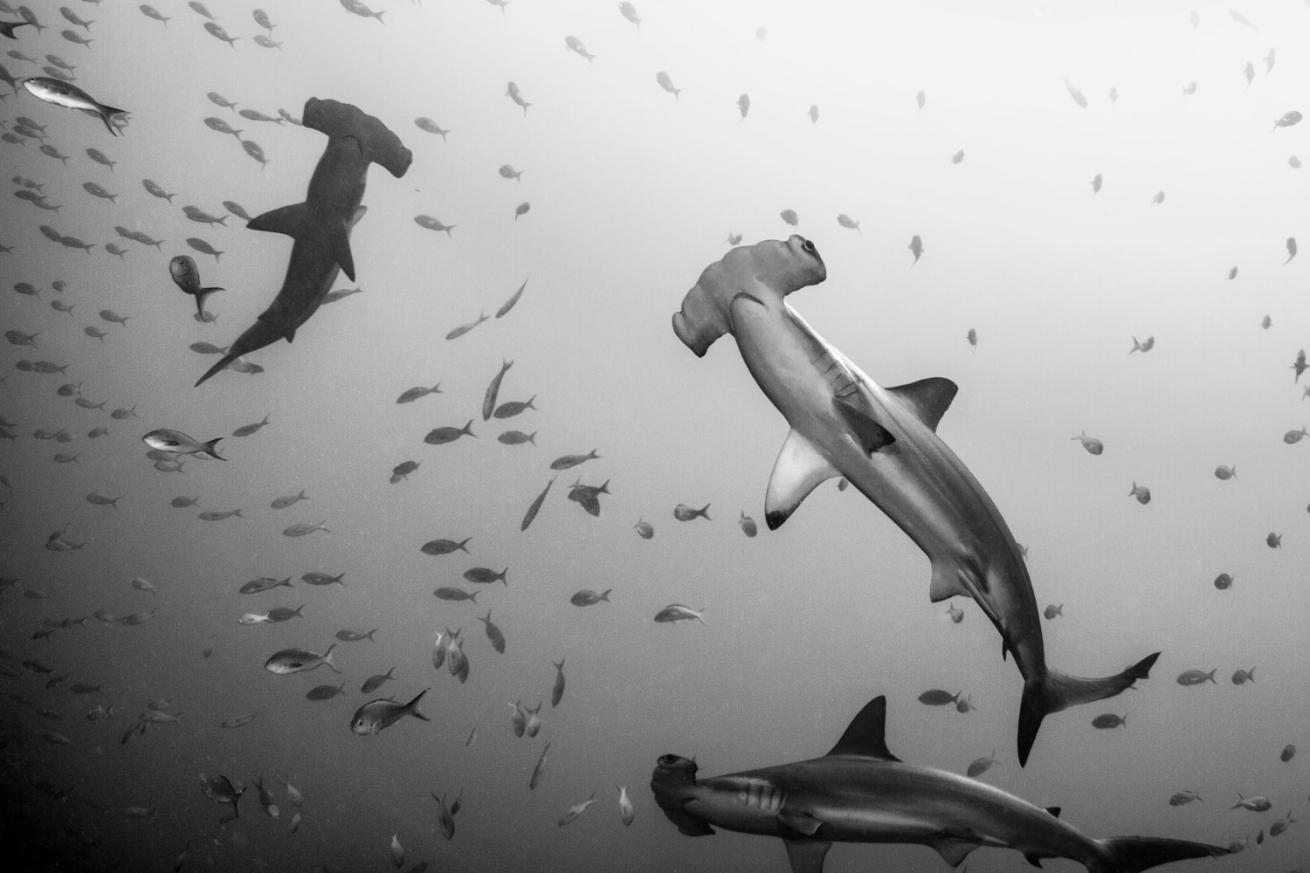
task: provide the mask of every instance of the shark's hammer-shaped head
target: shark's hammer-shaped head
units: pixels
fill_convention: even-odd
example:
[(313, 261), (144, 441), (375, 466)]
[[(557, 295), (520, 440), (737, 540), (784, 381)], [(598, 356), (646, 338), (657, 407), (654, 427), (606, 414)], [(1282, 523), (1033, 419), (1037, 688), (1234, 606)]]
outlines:
[(672, 317), (675, 334), (698, 356), (703, 356), (711, 343), (720, 336), (732, 330), (731, 309), (734, 299), (743, 294), (764, 305), (780, 303), (783, 297), (801, 288), (822, 282), (826, 277), (826, 268), (813, 243), (798, 235), (792, 235), (787, 241), (769, 240), (732, 249), (721, 259), (705, 269), (694, 286), (685, 297), (680, 311)]
[(695, 796), (697, 764), (692, 760), (673, 754), (665, 754), (659, 758), (651, 779), (651, 788), (661, 809), (682, 834), (692, 836), (711, 835), (716, 832), (704, 821), (688, 813), (684, 805)]

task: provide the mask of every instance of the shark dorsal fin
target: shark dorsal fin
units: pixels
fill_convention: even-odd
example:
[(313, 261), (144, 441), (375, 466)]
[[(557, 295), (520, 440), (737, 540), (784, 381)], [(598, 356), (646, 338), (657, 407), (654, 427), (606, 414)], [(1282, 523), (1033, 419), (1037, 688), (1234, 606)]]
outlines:
[(942, 377), (932, 377), (888, 389), (889, 393), (903, 402), (913, 410), (919, 419), (934, 431), (956, 395), (958, 388), (956, 384), (950, 380)]
[(792, 840), (788, 839), (784, 842), (793, 873), (822, 873), (826, 855), (832, 845), (830, 841), (809, 839), (805, 840)]
[(838, 471), (821, 455), (809, 440), (797, 431), (791, 430), (776, 459), (767, 489), (765, 510), (766, 522), (770, 530), (776, 529), (785, 522), (809, 493), (822, 482), (839, 475)]
[(896, 438), (884, 427), (871, 417), (868, 411), (859, 408), (843, 399), (838, 398), (833, 401), (835, 409), (850, 429), (864, 451), (870, 455), (894, 443)]
[(872, 700), (857, 714), (835, 746), (828, 752), (828, 756), (839, 755), (850, 755), (875, 758), (898, 763), (897, 758), (887, 750), (885, 739), (886, 697), (881, 695)]
[(1052, 806), (1050, 807), (1046, 807), (1045, 811), (1052, 816), (1056, 818), (1060, 817), (1062, 810), (1062, 808), (1058, 806)]

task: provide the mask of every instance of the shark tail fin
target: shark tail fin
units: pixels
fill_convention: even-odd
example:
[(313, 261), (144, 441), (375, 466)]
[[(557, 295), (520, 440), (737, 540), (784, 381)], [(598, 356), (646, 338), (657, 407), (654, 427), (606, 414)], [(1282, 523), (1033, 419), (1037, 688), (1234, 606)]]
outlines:
[(1096, 841), (1105, 855), (1099, 862), (1089, 866), (1093, 873), (1137, 873), (1159, 865), (1182, 860), (1206, 857), (1219, 857), (1229, 854), (1230, 850), (1221, 847), (1183, 840), (1133, 836), (1119, 836)]
[(1018, 733), (1018, 758), (1021, 766), (1025, 765), (1040, 726), (1046, 715), (1066, 709), (1072, 706), (1096, 701), (1112, 697), (1133, 686), (1137, 680), (1148, 678), (1150, 670), (1160, 655), (1159, 651), (1146, 657), (1117, 674), (1099, 678), (1086, 678), (1067, 675), (1054, 670), (1049, 671), (1044, 677), (1026, 681), (1021, 704)]

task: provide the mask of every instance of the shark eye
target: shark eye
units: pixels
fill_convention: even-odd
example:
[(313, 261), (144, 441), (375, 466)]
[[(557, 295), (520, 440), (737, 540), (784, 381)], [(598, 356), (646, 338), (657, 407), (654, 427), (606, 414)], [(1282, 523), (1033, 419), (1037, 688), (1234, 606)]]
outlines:
[(806, 239), (802, 245), (802, 249), (807, 253), (815, 257), (818, 257), (817, 249), (811, 240)]
[(677, 755), (669, 754), (664, 754), (658, 760), (658, 765), (666, 767), (676, 765), (680, 759)]

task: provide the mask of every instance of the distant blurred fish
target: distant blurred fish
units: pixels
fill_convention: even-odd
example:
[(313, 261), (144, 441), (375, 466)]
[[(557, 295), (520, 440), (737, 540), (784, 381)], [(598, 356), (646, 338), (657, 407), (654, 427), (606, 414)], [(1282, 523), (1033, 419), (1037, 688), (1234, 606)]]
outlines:
[(447, 139), (447, 135), (450, 131), (446, 129), (442, 129), (436, 122), (429, 118), (425, 117), (418, 117), (413, 120), (420, 130), (440, 136), (445, 142)]
[(595, 55), (588, 52), (585, 46), (581, 40), (575, 36), (571, 35), (566, 35), (564, 39), (566, 50), (570, 51), (584, 58), (590, 63), (595, 60)]
[(648, 540), (653, 538), (655, 532), (653, 526), (648, 522), (643, 519), (639, 519), (639, 521), (634, 525), (634, 529), (641, 538)]
[(495, 314), (496, 319), (504, 316), (517, 304), (525, 289), (528, 282), (528, 277), (523, 282), (510, 298), (499, 308)]
[(1129, 350), (1129, 354), (1140, 351), (1144, 353), (1152, 350), (1155, 344), (1155, 340), (1154, 336), (1149, 336), (1144, 340), (1139, 342), (1137, 338), (1132, 336), (1133, 348)]
[(747, 117), (751, 104), (751, 100), (748, 94), (742, 93), (738, 98), (737, 103), (741, 117), (743, 120)]
[(514, 82), (510, 80), (507, 84), (506, 94), (517, 106), (521, 107), (526, 117), (527, 110), (532, 104), (523, 98), (519, 86)]
[(697, 509), (682, 503), (678, 503), (672, 512), (676, 520), (685, 522), (693, 520), (697, 518), (702, 518), (707, 521), (711, 520), (708, 511), (710, 504), (707, 503), (704, 507)]
[(660, 70), (656, 75), (657, 84), (664, 90), (674, 95), (676, 100), (679, 97), (681, 89), (675, 87), (670, 75), (666, 71)]
[(490, 420), (496, 407), (496, 402), (502, 381), (508, 371), (513, 365), (513, 360), (503, 360), (501, 368), (490, 382), (485, 390), (481, 412), (484, 421)]
[(1288, 237), (1286, 240), (1286, 247), (1288, 254), (1288, 256), (1283, 265), (1285, 265), (1295, 258), (1298, 250), (1297, 245), (1297, 240), (1293, 237)]
[(1149, 488), (1145, 486), (1139, 485), (1134, 480), (1129, 496), (1134, 497), (1140, 504), (1145, 505), (1151, 501), (1151, 493)]
[(1066, 76), (1063, 80), (1064, 85), (1071, 98), (1081, 108), (1087, 108), (1088, 102), (1082, 91)]
[(1231, 19), (1236, 23), (1254, 30), (1260, 29), (1239, 11), (1233, 8), (1227, 10)]
[(923, 244), (920, 236), (916, 234), (912, 238), (908, 246), (914, 258), (914, 264), (917, 264), (924, 250)]
[(639, 28), (642, 20), (639, 16), (635, 6), (627, 0), (623, 0), (625, 1), (618, 4), (618, 11), (624, 18), (635, 25)]
[(599, 593), (590, 589), (583, 589), (578, 591), (571, 596), (570, 601), (574, 606), (584, 607), (594, 605), (603, 601), (607, 603), (611, 602), (609, 598), (612, 589), (605, 589), (605, 591)]
[(841, 227), (849, 229), (854, 229), (862, 233), (860, 230), (860, 223), (843, 212), (836, 217), (837, 222)]
[(445, 337), (446, 340), (454, 340), (468, 333), (478, 326), (489, 319), (484, 311), (478, 318), (473, 321), (458, 326), (447, 333)]
[(291, 525), (283, 530), (283, 535), (289, 537), (302, 537), (317, 531), (330, 532), (325, 526), (327, 520), (314, 524), (303, 523)]
[(547, 755), (551, 744), (547, 742), (544, 747), (530, 777), (529, 786), (530, 790), (535, 790), (544, 772), (547, 759)]
[(407, 389), (399, 395), (396, 401), (397, 404), (405, 404), (410, 403), (434, 393), (442, 393), (439, 382), (430, 387), (422, 386), (418, 386)]
[(347, 11), (361, 17), (370, 18), (376, 18), (380, 23), (384, 23), (381, 17), (385, 14), (385, 10), (375, 12), (359, 0), (340, 0), (341, 6)]
[(556, 824), (560, 827), (566, 826), (578, 818), (593, 804), (597, 801), (594, 791), (591, 796), (585, 801), (570, 807), (560, 818)]
[(589, 460), (600, 458), (595, 448), (584, 454), (568, 454), (558, 457), (550, 463), (550, 469), (560, 471), (575, 467)]

